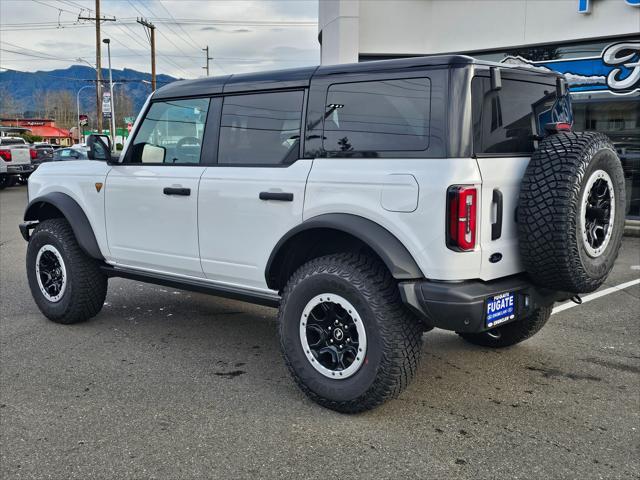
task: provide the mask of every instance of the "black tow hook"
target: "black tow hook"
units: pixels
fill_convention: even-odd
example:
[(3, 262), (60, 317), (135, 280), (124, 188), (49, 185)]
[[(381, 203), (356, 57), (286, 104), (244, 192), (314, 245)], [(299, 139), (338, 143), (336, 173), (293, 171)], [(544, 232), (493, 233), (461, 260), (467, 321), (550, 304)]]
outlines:
[(578, 294), (577, 294), (570, 298), (571, 302), (572, 301), (576, 304), (581, 305), (583, 302), (581, 298)]

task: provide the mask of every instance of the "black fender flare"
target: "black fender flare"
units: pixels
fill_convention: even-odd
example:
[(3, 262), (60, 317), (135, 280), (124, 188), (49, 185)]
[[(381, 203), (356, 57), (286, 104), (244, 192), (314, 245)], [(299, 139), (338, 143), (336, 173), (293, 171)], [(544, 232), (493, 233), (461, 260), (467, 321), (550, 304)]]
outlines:
[(47, 205), (51, 205), (61, 212), (65, 219), (69, 222), (78, 243), (81, 248), (85, 253), (93, 258), (100, 260), (104, 260), (91, 225), (85, 213), (80, 205), (71, 197), (65, 193), (57, 192), (52, 192), (36, 198), (29, 202), (24, 214), (24, 221), (31, 222), (42, 220), (42, 210)]
[(357, 215), (341, 213), (323, 214), (308, 219), (287, 232), (278, 242), (270, 254), (265, 270), (265, 277), (269, 287), (273, 288), (273, 273), (277, 268), (277, 264), (286, 253), (287, 242), (301, 232), (313, 229), (332, 229), (346, 233), (358, 239), (370, 247), (380, 258), (387, 267), (394, 278), (398, 280), (407, 280), (424, 278), (423, 273), (408, 250), (397, 237), (376, 222)]

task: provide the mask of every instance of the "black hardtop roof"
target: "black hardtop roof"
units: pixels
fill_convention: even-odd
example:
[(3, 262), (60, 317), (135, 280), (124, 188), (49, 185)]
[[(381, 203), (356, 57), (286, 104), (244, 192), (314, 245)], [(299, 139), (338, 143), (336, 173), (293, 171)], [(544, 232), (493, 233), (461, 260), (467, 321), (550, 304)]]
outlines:
[(312, 77), (316, 77), (352, 73), (373, 73), (390, 72), (432, 67), (447, 67), (454, 66), (461, 67), (473, 65), (492, 67), (499, 67), (503, 69), (515, 69), (523, 72), (540, 75), (554, 76), (561, 75), (550, 71), (548, 73), (521, 66), (498, 63), (476, 59), (465, 55), (433, 55), (345, 64), (326, 65), (220, 76), (201, 78), (193, 80), (182, 80), (171, 83), (158, 89), (153, 95), (153, 99), (183, 97), (263, 90), (282, 88), (299, 88), (308, 86)]

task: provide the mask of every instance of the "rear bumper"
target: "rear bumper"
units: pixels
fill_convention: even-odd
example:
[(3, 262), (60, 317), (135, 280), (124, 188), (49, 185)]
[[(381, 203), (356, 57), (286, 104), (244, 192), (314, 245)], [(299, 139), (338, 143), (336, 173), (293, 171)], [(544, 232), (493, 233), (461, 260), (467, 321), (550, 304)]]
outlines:
[(497, 280), (486, 282), (477, 280), (458, 282), (442, 282), (425, 280), (416, 282), (403, 282), (399, 284), (400, 292), (404, 303), (420, 316), (427, 326), (466, 333), (476, 333), (489, 330), (485, 324), (485, 303), (488, 298), (507, 292), (515, 292), (516, 312), (515, 319), (524, 318), (535, 309), (551, 305), (556, 301), (570, 298), (572, 294), (543, 289), (533, 285), (525, 275), (516, 275)]
[(10, 174), (16, 174), (31, 173), (36, 168), (31, 164), (18, 164), (14, 165), (7, 165), (7, 173)]

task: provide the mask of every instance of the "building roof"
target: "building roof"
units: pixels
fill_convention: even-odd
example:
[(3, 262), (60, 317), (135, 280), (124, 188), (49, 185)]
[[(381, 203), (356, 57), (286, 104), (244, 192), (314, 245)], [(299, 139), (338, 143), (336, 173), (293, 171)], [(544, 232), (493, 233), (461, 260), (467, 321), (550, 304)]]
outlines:
[[(372, 61), (348, 64), (328, 65), (252, 73), (203, 78), (192, 80), (185, 80), (173, 82), (156, 90), (153, 96), (154, 99), (207, 95), (279, 88), (300, 88), (309, 86), (312, 77), (337, 74), (397, 71), (407, 70), (420, 68), (477, 65), (494, 66), (504, 69), (516, 69), (531, 73), (537, 73), (532, 69), (480, 60), (464, 55), (435, 55), (431, 56), (421, 56), (387, 60)], [(551, 71), (546, 75), (555, 75)]]
[(72, 136), (69, 130), (61, 128), (49, 126), (31, 126), (30, 128), (32, 135), (47, 138), (67, 138)]

